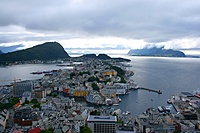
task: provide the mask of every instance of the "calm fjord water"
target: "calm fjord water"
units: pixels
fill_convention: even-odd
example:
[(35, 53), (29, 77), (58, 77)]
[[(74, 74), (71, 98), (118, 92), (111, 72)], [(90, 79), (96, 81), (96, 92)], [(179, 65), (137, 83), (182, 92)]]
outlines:
[[(131, 91), (131, 93), (127, 95), (121, 96), (122, 101), (117, 108), (121, 108), (122, 111), (130, 111), (131, 115), (135, 116), (145, 111), (148, 107), (153, 107), (158, 108), (156, 107), (160, 105), (164, 106), (167, 105), (166, 100), (173, 94), (180, 93), (181, 91), (185, 91), (192, 92), (200, 87), (200, 59), (196, 58), (179, 58), (157, 57), (140, 57), (124, 56), (122, 57), (131, 59), (130, 65), (133, 66), (127, 69), (134, 71), (135, 75), (132, 78), (139, 86), (154, 89), (161, 90), (163, 94), (159, 95), (156, 93), (143, 90)], [(41, 78), (43, 75), (31, 75), (30, 73), (34, 71), (40, 71), (58, 69), (65, 67), (59, 67), (55, 65), (33, 64), (28, 64), (26, 65), (21, 65), (11, 66), (3, 68), (0, 68), (0, 80), (11, 80), (15, 78), (24, 80), (29, 79), (34, 79)], [(5, 82), (0, 82), (0, 85), (5, 84)]]
[(180, 58), (158, 57), (135, 57), (125, 56), (132, 60), (130, 64), (132, 67), (128, 69), (135, 71), (135, 75), (132, 78), (139, 86), (159, 90), (163, 93), (161, 95), (151, 92), (143, 90), (132, 91), (129, 95), (121, 97), (122, 98), (122, 102), (119, 107), (123, 109), (123, 111), (129, 110), (134, 116), (139, 114), (144, 111), (149, 107), (156, 107), (161, 105), (163, 106), (167, 106), (167, 100), (171, 95), (179, 93), (183, 91), (192, 92), (200, 88), (200, 59), (196, 58)]

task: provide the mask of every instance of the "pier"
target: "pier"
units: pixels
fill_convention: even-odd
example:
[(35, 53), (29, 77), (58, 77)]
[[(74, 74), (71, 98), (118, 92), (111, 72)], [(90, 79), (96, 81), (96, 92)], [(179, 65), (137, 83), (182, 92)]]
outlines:
[(149, 91), (154, 92), (159, 94), (163, 94), (162, 93), (160, 90), (148, 89), (150, 88), (139, 87), (138, 89), (146, 90)]

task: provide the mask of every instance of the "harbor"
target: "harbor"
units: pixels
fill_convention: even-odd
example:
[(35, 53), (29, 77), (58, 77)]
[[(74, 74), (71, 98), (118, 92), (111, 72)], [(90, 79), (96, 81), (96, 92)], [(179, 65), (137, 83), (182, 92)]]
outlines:
[[(104, 116), (115, 114), (112, 112), (117, 112), (118, 116), (119, 123), (116, 124), (118, 130), (128, 131), (130, 129), (132, 132), (134, 127), (139, 131), (143, 131), (145, 126), (147, 131), (151, 128), (159, 132), (160, 132), (161, 128), (156, 128), (159, 124), (159, 127), (165, 127), (163, 130), (169, 129), (172, 130), (179, 125), (174, 125), (173, 121), (170, 120), (174, 120), (180, 123), (179, 118), (184, 118), (183, 120), (186, 124), (182, 125), (183, 129), (188, 127), (187, 126), (187, 120), (184, 119), (188, 117), (184, 113), (190, 111), (188, 110), (194, 111), (188, 104), (190, 103), (179, 100), (180, 99), (188, 101), (183, 95), (180, 97), (174, 95), (175, 89), (170, 86), (166, 84), (167, 82), (160, 81), (159, 83), (164, 83), (162, 84), (157, 84), (156, 80), (150, 83), (143, 79), (145, 75), (138, 75), (144, 73), (136, 71), (135, 75), (129, 79), (134, 81), (135, 85), (129, 84), (129, 87), (120, 87), (124, 85), (122, 83), (119, 88), (110, 82), (110, 83), (104, 85), (100, 84), (96, 84), (101, 88), (99, 94), (89, 95), (93, 97), (88, 97), (92, 104), (88, 105), (85, 101), (80, 104), (72, 104), (68, 101), (69, 102), (68, 111), (67, 115), (73, 115), (69, 118), (75, 118), (75, 115), (79, 116), (80, 115), (73, 112), (83, 112), (85, 108), (92, 112), (95, 110), (100, 110), (101, 115), (106, 115)], [(44, 73), (44, 77), (40, 80), (44, 80), (48, 81), (51, 80), (50, 76), (57, 75), (62, 76), (58, 78), (52, 78), (53, 80), (55, 82), (40, 82), (43, 83), (48, 83), (56, 86), (60, 82), (63, 86), (53, 87), (52, 91), (59, 91), (58, 96), (54, 95), (55, 92), (51, 96), (47, 96), (48, 101), (53, 101), (57, 108), (63, 108), (63, 105), (57, 103), (64, 103), (59, 101), (59, 96), (62, 99), (72, 96), (77, 98), (83, 96), (87, 91), (91, 91), (92, 84), (86, 80), (85, 84), (81, 84), (84, 79), (91, 77), (88, 74), (76, 73), (70, 77), (70, 74), (66, 75), (68, 73), (72, 73), (71, 69), (62, 71), (53, 72), (53, 75), (46, 75)], [(30, 71), (35, 72), (44, 71), (49, 71), (59, 69), (56, 65), (55, 68), (47, 69), (45, 65), (40, 69), (36, 68), (37, 65), (31, 65), (35, 68), (26, 72), (31, 76), (39, 76), (36, 74), (30, 74)], [(173, 102), (174, 106), (179, 107), (180, 111), (177, 112), (175, 111), (171, 102)], [(63, 84), (67, 79), (71, 81), (79, 81), (80, 85), (76, 82), (67, 82), (67, 84)], [(101, 100), (102, 98), (104, 105), (100, 106), (96, 106), (94, 103), (100, 104)], [(49, 108), (50, 105), (42, 104), (42, 109)], [(78, 69), (86, 72), (91, 69), (82, 70), (82, 66), (81, 65)], [(159, 91), (165, 95), (158, 95), (158, 88), (162, 88)], [(117, 78), (112, 78), (111, 81), (115, 81), (120, 80)], [(15, 69), (15, 71), (20, 71), (16, 69), (20, 66), (13, 66)], [(112, 74), (113, 71), (105, 71), (108, 73)], [(112, 97), (115, 97), (119, 102), (115, 101)], [(115, 95), (116, 89), (117, 89), (119, 93)], [(172, 94), (176, 97), (172, 96), (170, 100), (166, 101), (168, 100)], [(152, 79), (157, 77), (151, 76), (151, 80)], [(20, 76), (14, 76), (17, 78), (21, 78)], [(170, 124), (171, 121), (171, 125), (168, 127), (165, 126)], [(198, 125), (198, 123), (194, 123), (192, 125)], [(119, 114), (118, 111), (120, 108), (121, 112)], [(95, 75), (97, 76), (103, 73), (100, 73)], [(84, 89), (84, 87), (88, 87), (89, 89)], [(52, 100), (48, 99), (51, 97), (54, 99)], [(43, 125), (41, 124), (41, 129), (43, 129)], [(23, 66), (22, 69), (27, 68)], [(180, 92), (179, 89), (175, 91)], [(99, 97), (98, 95), (102, 96), (103, 98)], [(194, 102), (192, 105), (196, 106)], [(148, 88), (154, 88), (152, 89), (146, 89)], [(180, 110), (184, 109), (184, 112)], [(193, 113), (191, 116), (194, 117)], [(112, 76), (107, 76), (108, 78)], [(38, 81), (37, 79), (34, 83)], [(17, 128), (20, 127), (16, 125)], [(38, 91), (35, 92), (38, 94)], [(159, 106), (160, 112), (158, 109)], [(86, 95), (84, 98), (86, 99)], [(46, 90), (49, 91), (49, 89)]]

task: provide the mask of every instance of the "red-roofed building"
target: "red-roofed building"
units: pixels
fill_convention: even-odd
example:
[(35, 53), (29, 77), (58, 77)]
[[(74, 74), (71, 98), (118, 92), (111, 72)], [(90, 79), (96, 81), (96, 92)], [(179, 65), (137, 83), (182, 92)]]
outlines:
[(37, 127), (37, 128), (32, 129), (27, 132), (29, 133), (38, 133), (42, 130), (41, 129)]
[(13, 106), (15, 109), (19, 107), (20, 106), (20, 102), (17, 103)]
[(15, 130), (11, 133), (24, 133), (18, 130)]

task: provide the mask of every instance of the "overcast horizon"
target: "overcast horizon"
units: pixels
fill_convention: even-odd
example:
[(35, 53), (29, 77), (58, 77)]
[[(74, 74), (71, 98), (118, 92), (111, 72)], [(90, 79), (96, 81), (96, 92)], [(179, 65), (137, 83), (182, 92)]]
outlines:
[(159, 47), (163, 46), (167, 49), (182, 50), (191, 53), (200, 54), (199, 50), (200, 48), (200, 1), (190, 0), (191, 1), (171, 0), (166, 1), (162, 0), (120, 0), (116, 1), (112, 0), (108, 1), (104, 0), (100, 1), (94, 0), (65, 0), (49, 1), (45, 0), (41, 1), (35, 0), (17, 0), (19, 1), (11, 0), (2, 0), (0, 6), (0, 49), (4, 52), (23, 49), (27, 48), (50, 41), (57, 41), (66, 49), (71, 49), (70, 53), (79, 52), (87, 52), (87, 49), (106, 49), (111, 52), (117, 50), (124, 53), (129, 49), (133, 49), (158, 46)]

